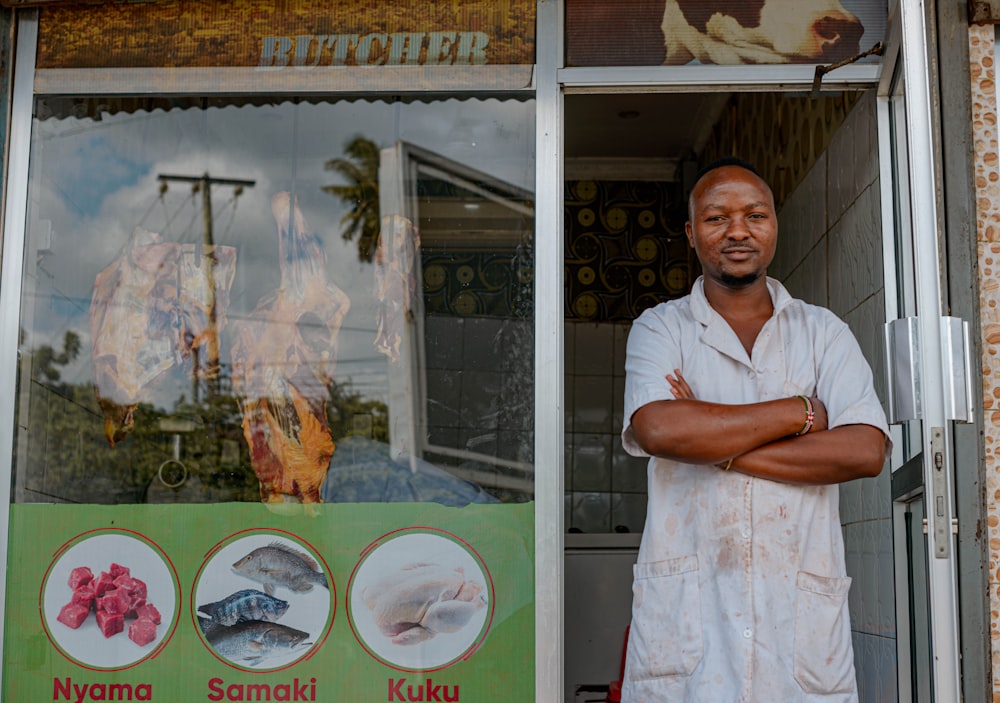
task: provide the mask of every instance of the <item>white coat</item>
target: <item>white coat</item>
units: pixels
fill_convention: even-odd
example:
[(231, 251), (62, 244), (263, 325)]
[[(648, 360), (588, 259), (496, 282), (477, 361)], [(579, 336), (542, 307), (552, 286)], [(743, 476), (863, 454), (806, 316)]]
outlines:
[[(647, 520), (634, 573), (632, 621), (622, 699), (624, 703), (857, 702), (857, 694), (847, 599), (849, 588), (839, 514), (839, 491), (836, 485), (803, 486), (780, 483), (708, 466), (651, 458), (649, 463)], [(708, 304), (700, 277), (689, 296), (647, 310), (634, 322), (627, 347), (624, 447), (632, 455), (645, 456), (635, 441), (629, 421), (635, 411), (649, 402), (674, 398), (664, 376), (678, 368), (699, 400), (740, 405), (798, 395), (818, 396), (827, 408), (829, 428), (851, 424), (871, 424), (889, 435), (885, 415), (873, 388), (871, 371), (848, 327), (830, 311), (792, 298), (778, 281), (767, 279), (775, 311), (759, 332), (750, 357), (727, 322)]]

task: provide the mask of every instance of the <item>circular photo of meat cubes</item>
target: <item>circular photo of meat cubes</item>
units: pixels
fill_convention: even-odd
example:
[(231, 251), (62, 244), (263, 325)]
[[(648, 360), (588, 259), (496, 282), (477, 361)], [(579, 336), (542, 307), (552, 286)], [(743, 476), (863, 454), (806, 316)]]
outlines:
[(423, 528), (385, 537), (372, 545), (356, 568), (348, 587), (348, 616), (356, 637), (372, 656), (397, 668), (418, 671), (438, 670), (470, 655), (485, 638), (493, 614), (493, 588), (488, 569), (471, 547), (453, 535)]
[(176, 573), (166, 556), (156, 545), (137, 533), (122, 529), (87, 533), (68, 543), (51, 564), (42, 587), (41, 604), (44, 625), (50, 639), (68, 659), (91, 668), (115, 670), (131, 667), (150, 657), (165, 645), (175, 627), (179, 588)]
[(196, 627), (204, 643), (219, 659), (236, 668), (247, 671), (271, 671), (286, 668), (316, 651), (328, 634), (335, 610), (336, 592), (328, 568), (320, 556), (300, 538), (284, 532), (262, 530), (244, 532), (217, 545), (209, 554), (200, 571), (193, 590), (191, 608)]

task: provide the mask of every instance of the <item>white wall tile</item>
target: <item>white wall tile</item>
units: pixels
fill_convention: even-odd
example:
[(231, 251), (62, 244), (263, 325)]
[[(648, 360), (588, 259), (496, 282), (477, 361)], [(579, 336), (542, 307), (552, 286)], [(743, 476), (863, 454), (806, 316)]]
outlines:
[(628, 528), (628, 532), (638, 534), (642, 532), (645, 523), (647, 504), (647, 497), (646, 493), (638, 494), (617, 494), (612, 494), (612, 512), (611, 516), (612, 530), (617, 530), (620, 526)]
[(864, 191), (846, 213), (831, 229), (828, 242), (829, 260), (829, 290), (830, 308), (842, 317), (883, 288), (880, 199), (877, 185)]
[(575, 338), (573, 355), (574, 363), (574, 372), (577, 376), (586, 374), (597, 375), (610, 374), (614, 361), (614, 324), (576, 323)]
[(648, 462), (647, 458), (631, 456), (625, 452), (618, 437), (613, 435), (611, 444), (612, 454), (612, 488), (615, 492), (634, 493), (647, 493), (647, 468)]
[(611, 531), (610, 493), (582, 492), (574, 491), (572, 502), (572, 521), (571, 525), (587, 533), (606, 533)]
[(815, 163), (803, 181), (785, 201), (779, 214), (778, 251), (770, 274), (784, 280), (792, 270), (799, 266), (827, 230), (826, 199), (826, 180), (827, 158), (825, 153)]
[(613, 371), (613, 375), (617, 377), (624, 377), (625, 373), (625, 365), (627, 341), (629, 333), (631, 329), (631, 323), (626, 324), (617, 324), (613, 325), (613, 348), (614, 352)]
[(573, 400), (574, 432), (594, 432), (609, 433), (616, 430), (612, 422), (613, 416), (614, 394), (614, 379), (610, 376), (583, 376), (577, 375), (573, 380), (574, 395)]
[(824, 306), (828, 306), (828, 266), (826, 241), (824, 237), (791, 272), (785, 280), (784, 284), (793, 296), (812, 304)]
[(611, 436), (604, 434), (587, 434), (575, 433), (573, 439), (573, 489), (577, 491), (610, 492), (612, 487), (611, 466)]
[(875, 94), (869, 90), (852, 108), (841, 127), (834, 135), (828, 150), (829, 210), (829, 223), (837, 221), (861, 192), (872, 184), (878, 175), (876, 112), (874, 108)]

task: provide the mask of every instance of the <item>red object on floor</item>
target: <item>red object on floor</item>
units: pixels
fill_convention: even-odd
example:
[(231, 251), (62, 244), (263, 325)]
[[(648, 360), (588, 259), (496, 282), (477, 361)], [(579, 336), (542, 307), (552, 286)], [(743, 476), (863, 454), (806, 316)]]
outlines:
[(624, 641), (621, 658), (619, 679), (610, 683), (608, 695), (606, 699), (607, 703), (620, 703), (621, 699), (621, 690), (624, 677), (627, 650), (630, 626), (626, 627)]

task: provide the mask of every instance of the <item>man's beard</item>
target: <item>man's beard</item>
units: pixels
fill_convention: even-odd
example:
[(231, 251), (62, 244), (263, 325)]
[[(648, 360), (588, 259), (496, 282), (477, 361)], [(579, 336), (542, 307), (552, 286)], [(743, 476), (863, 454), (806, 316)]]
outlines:
[(750, 285), (760, 278), (761, 272), (757, 271), (739, 276), (722, 272), (720, 278), (723, 284), (732, 288), (742, 288)]

